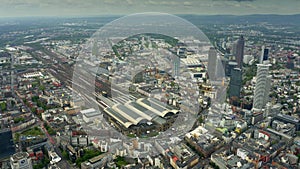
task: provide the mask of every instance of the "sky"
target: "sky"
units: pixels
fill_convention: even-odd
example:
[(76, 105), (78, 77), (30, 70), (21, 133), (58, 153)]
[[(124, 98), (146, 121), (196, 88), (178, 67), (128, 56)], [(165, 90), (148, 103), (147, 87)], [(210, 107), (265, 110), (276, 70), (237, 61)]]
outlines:
[(148, 12), (158, 12), (174, 14), (188, 14), (211, 15), (219, 15), (226, 14), (237, 15), (260, 14), (280, 14), (284, 15), (291, 14), (300, 14), (300, 0), (0, 0), (0, 17), (11, 17), (34, 16), (86, 16), (109, 15), (119, 15)]

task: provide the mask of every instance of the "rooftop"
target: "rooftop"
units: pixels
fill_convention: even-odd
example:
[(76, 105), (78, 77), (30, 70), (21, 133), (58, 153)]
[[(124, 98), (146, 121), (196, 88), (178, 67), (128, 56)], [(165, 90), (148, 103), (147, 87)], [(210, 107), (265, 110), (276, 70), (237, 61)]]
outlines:
[(173, 115), (178, 113), (180, 111), (176, 110), (169, 109), (159, 101), (152, 98), (142, 98), (135, 101), (130, 101), (124, 104), (125, 105), (120, 104), (116, 104), (114, 105), (110, 108), (105, 108), (104, 111), (122, 124), (127, 128), (133, 124), (136, 125), (140, 124), (141, 122), (145, 123), (151, 121), (161, 125), (167, 122), (164, 118), (167, 115)]
[(92, 164), (97, 162), (106, 156), (108, 155), (106, 154), (102, 154), (100, 155), (99, 155), (95, 157), (93, 157), (93, 158), (88, 160), (91, 164), (92, 162)]
[(15, 161), (22, 160), (20, 159), (27, 158), (29, 156), (28, 153), (24, 152), (19, 152), (17, 153), (12, 156), (12, 160)]
[(299, 121), (299, 119), (297, 119), (294, 117), (288, 115), (282, 114), (278, 114), (277, 117), (284, 118), (284, 119), (298, 123)]

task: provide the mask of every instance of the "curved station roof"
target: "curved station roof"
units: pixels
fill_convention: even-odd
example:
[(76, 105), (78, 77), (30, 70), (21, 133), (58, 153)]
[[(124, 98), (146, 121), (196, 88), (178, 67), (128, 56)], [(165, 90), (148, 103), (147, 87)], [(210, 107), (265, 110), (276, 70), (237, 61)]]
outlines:
[(154, 122), (161, 125), (165, 123), (166, 121), (164, 118), (167, 116), (177, 114), (179, 113), (179, 111), (166, 106), (161, 102), (155, 99), (151, 98), (141, 98), (136, 101), (130, 101), (124, 104), (125, 105), (117, 104), (113, 105), (112, 107), (108, 107), (104, 109), (105, 112), (127, 128), (128, 128), (132, 125), (138, 125), (142, 123), (150, 122)]

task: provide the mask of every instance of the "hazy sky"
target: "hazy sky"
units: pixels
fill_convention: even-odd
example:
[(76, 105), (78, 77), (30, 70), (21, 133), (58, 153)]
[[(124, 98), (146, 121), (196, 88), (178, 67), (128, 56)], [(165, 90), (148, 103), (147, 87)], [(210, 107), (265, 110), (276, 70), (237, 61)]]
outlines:
[(300, 13), (300, 0), (0, 0), (0, 17), (23, 16), (75, 16), (98, 15), (130, 14), (134, 13), (151, 12), (160, 12), (176, 14), (201, 14), (205, 15), (224, 14), (244, 15), (247, 14), (296, 14)]

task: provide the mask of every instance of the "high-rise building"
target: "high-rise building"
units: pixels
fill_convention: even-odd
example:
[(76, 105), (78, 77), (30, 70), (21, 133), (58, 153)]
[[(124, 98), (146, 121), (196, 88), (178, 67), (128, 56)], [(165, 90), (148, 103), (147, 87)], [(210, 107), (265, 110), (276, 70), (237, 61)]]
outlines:
[(221, 61), (222, 66), (225, 76), (227, 76), (227, 73), (226, 75), (227, 71), (227, 67), (229, 62), (227, 58), (223, 57), (222, 56)]
[(219, 79), (224, 78), (225, 74), (225, 71), (226, 63), (228, 61), (224, 60), (225, 58), (221, 56), (218, 56), (216, 62), (216, 79)]
[(262, 51), (261, 56), (259, 60), (259, 63), (261, 64), (264, 62), (262, 61), (267, 61), (269, 57), (269, 49), (264, 46), (262, 46)]
[(231, 54), (235, 56), (236, 56), (237, 44), (237, 42), (234, 42), (232, 45), (232, 50)]
[(215, 47), (211, 47), (208, 52), (208, 72), (209, 78), (210, 80), (214, 80), (216, 79), (217, 63), (217, 53), (215, 49), (213, 48)]
[(244, 37), (241, 35), (237, 42), (236, 48), (236, 52), (235, 57), (236, 55), (236, 61), (238, 64), (238, 68), (242, 69), (243, 60), (244, 52), (244, 46), (245, 40), (244, 42)]
[(262, 63), (264, 64), (257, 64), (256, 84), (255, 87), (253, 105), (253, 109), (258, 111), (262, 109), (266, 104), (266, 102), (268, 98), (271, 82), (271, 78), (269, 75), (269, 68), (271, 65), (267, 63)]
[(6, 128), (2, 129), (0, 129), (0, 159), (5, 158), (7, 158), (15, 153), (14, 143), (13, 140), (12, 135), (12, 131), (10, 129)]
[(224, 54), (224, 58), (228, 60), (229, 61), (237, 61), (235, 59), (235, 55), (231, 54)]
[(295, 65), (294, 63), (295, 57), (296, 56), (293, 56), (290, 52), (287, 56), (287, 60), (288, 58), (286, 66), (288, 69), (294, 69)]
[(266, 84), (265, 88), (266, 92), (265, 94), (264, 101), (263, 105), (266, 105), (269, 101), (269, 92), (271, 88), (272, 80), (272, 75), (268, 75), (266, 81), (267, 81)]
[(225, 71), (225, 75), (228, 77), (231, 77), (231, 71), (235, 68), (237, 68), (237, 63), (235, 62), (229, 61), (227, 65), (226, 63)]
[(173, 60), (172, 63), (173, 61), (172, 73), (173, 77), (176, 77), (180, 75), (180, 60), (179, 56), (173, 56)]
[(233, 97), (235, 96), (239, 98), (240, 97), (240, 93), (242, 85), (242, 70), (239, 68), (234, 68), (233, 70), (232, 68), (231, 74), (229, 86), (229, 98)]
[(32, 164), (31, 158), (30, 158), (28, 153), (26, 152), (19, 152), (11, 156), (10, 160), (11, 168), (14, 169), (33, 169)]

